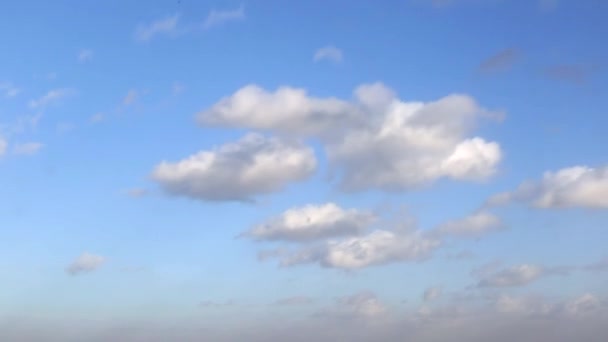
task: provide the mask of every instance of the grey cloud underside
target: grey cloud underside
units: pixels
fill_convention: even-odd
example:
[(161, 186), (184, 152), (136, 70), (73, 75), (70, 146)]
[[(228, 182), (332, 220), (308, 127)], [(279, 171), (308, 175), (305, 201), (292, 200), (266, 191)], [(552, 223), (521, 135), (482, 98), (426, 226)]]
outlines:
[(311, 97), (303, 88), (281, 87), (272, 93), (255, 85), (246, 86), (196, 115), (200, 124), (272, 131), (279, 134), (318, 139), (323, 145), (331, 168), (339, 177), (339, 184), (342, 189), (355, 191), (377, 188), (389, 191), (402, 191), (426, 185), (442, 178), (473, 182), (484, 181), (493, 175), (501, 158), (500, 146), (494, 142), (489, 142), (472, 134), (480, 118), (491, 115), (467, 95), (453, 94), (432, 102), (406, 102), (398, 99), (393, 91), (380, 83), (362, 85), (355, 90), (353, 100)]
[(213, 150), (202, 151), (178, 162), (163, 162), (154, 169), (152, 176), (168, 194), (210, 201), (253, 201), (255, 196), (279, 191), (292, 182), (301, 181), (312, 175), (316, 167), (316, 161), (313, 151), (309, 148), (298, 143), (285, 141), (275, 138), (269, 138), (256, 134), (249, 134), (236, 142), (223, 145)]

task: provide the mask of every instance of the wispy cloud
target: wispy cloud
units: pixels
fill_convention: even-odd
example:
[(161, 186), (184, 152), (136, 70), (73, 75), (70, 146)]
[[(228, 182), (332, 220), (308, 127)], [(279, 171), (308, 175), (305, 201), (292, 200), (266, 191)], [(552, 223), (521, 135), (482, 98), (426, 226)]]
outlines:
[(180, 15), (175, 13), (174, 15), (158, 20), (148, 24), (142, 24), (138, 26), (134, 34), (135, 39), (142, 42), (150, 41), (152, 39), (156, 36), (163, 35), (175, 35), (179, 32), (178, 30), (178, 26)]
[(127, 94), (123, 100), (123, 104), (127, 106), (134, 104), (138, 99), (139, 97), (139, 92), (135, 89), (131, 89)]
[(85, 63), (91, 60), (92, 60), (94, 54), (93, 50), (88, 49), (84, 49), (80, 51), (78, 55), (78, 61), (81, 63)]
[(8, 143), (4, 138), (0, 137), (0, 157), (4, 155), (5, 154), (8, 147)]
[(237, 21), (245, 19), (245, 8), (243, 4), (237, 8), (230, 10), (212, 10), (208, 15), (203, 24), (203, 29), (208, 29), (222, 24), (228, 22), (233, 21)]
[(489, 57), (481, 62), (478, 68), (480, 72), (487, 73), (501, 71), (508, 69), (520, 58), (521, 52), (517, 49), (513, 48), (509, 48), (501, 51)]
[(343, 58), (343, 51), (333, 45), (329, 45), (318, 49), (313, 56), (313, 60), (316, 62), (322, 61), (324, 60), (336, 63), (342, 62)]
[(104, 120), (105, 119), (105, 115), (102, 113), (96, 113), (89, 118), (89, 122), (92, 123), (98, 123)]
[(572, 64), (565, 64), (561, 65), (557, 65), (546, 68), (543, 73), (547, 78), (557, 81), (565, 82), (580, 85), (586, 83), (593, 72), (597, 70), (597, 67), (589, 65), (579, 64), (580, 65)]
[(31, 155), (35, 154), (44, 146), (42, 143), (36, 142), (26, 142), (28, 143), (23, 143), (17, 144), (13, 146), (13, 154), (20, 155)]
[(31, 100), (29, 103), (29, 107), (33, 109), (42, 109), (46, 107), (51, 104), (58, 102), (63, 99), (73, 94), (75, 90), (67, 88), (57, 89), (51, 90), (44, 95), (37, 99)]
[(4, 82), (0, 83), (0, 94), (5, 97), (7, 98), (11, 98), (17, 96), (21, 91), (22, 90), (9, 82)]

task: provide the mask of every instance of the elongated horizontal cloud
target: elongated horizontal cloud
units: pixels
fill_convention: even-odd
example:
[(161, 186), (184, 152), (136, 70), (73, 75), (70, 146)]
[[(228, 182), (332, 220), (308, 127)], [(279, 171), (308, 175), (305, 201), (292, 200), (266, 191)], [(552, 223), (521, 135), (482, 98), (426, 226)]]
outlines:
[(332, 45), (328, 45), (317, 50), (312, 59), (316, 62), (322, 61), (324, 60), (332, 62), (337, 63), (341, 62), (343, 58), (343, 54), (341, 50), (336, 47)]
[(421, 261), (429, 257), (440, 244), (439, 240), (425, 237), (420, 232), (406, 233), (399, 234), (391, 231), (377, 230), (366, 235), (338, 240), (331, 240), (322, 245), (304, 248), (296, 251), (276, 250), (263, 256), (279, 258), (281, 266), (291, 266), (310, 263), (316, 263), (323, 267), (355, 270), (368, 267), (400, 262), (412, 262)]
[(166, 192), (173, 195), (208, 201), (251, 201), (255, 196), (278, 191), (282, 189), (289, 183), (306, 179), (315, 171), (316, 161), (313, 150), (298, 143), (287, 142), (276, 138), (267, 138), (258, 134), (248, 134), (236, 142), (223, 145), (216, 149), (199, 152), (183, 160), (176, 162), (161, 162), (153, 171), (152, 178), (159, 183)]
[(282, 298), (280, 299), (275, 302), (275, 305), (284, 306), (293, 306), (308, 305), (313, 303), (314, 301), (313, 299), (307, 296), (292, 296), (294, 297), (290, 297)]
[(245, 19), (245, 7), (242, 5), (237, 8), (230, 10), (212, 10), (208, 15), (203, 24), (203, 27), (206, 29), (223, 24), (224, 23), (232, 21), (236, 21)]
[(470, 135), (478, 118), (488, 113), (471, 97), (457, 94), (448, 96), (433, 102), (403, 102), (396, 97), (393, 91), (380, 83), (361, 85), (355, 91), (353, 100), (342, 100), (335, 98), (317, 98), (309, 96), (303, 88), (281, 87), (272, 93), (254, 85), (249, 85), (222, 99), (210, 108), (199, 113), (196, 118), (201, 124), (269, 130), (284, 134), (319, 138), (324, 145), (330, 164), (340, 177), (340, 186), (346, 190), (363, 190), (371, 188), (379, 188), (389, 191), (406, 190), (430, 183), (441, 178), (469, 181), (483, 181), (493, 175), (501, 158), (501, 150), (498, 144)]
[(31, 155), (35, 154), (44, 146), (42, 143), (36, 142), (26, 142), (28, 143), (23, 143), (17, 144), (13, 146), (13, 153), (19, 155)]
[(497, 53), (481, 62), (479, 66), (479, 71), (486, 73), (504, 70), (510, 68), (516, 61), (519, 57), (520, 51), (514, 48), (508, 48)]
[(42, 109), (46, 107), (51, 104), (55, 103), (74, 93), (74, 89), (64, 88), (60, 88), (58, 89), (54, 89), (49, 91), (44, 95), (37, 99), (31, 100), (29, 103), (29, 107), (33, 109)]
[(290, 209), (286, 211), (278, 217), (272, 219), (265, 223), (256, 226), (246, 233), (245, 235), (255, 239), (263, 240), (303, 241), (348, 235), (357, 235), (367, 228), (375, 217), (370, 213), (354, 209), (343, 209), (332, 202), (320, 205), (309, 205)]
[(595, 168), (584, 166), (575, 166), (552, 172), (546, 172), (541, 180), (523, 183), (514, 191), (497, 194), (488, 200), (488, 204), (492, 206), (503, 205), (514, 202), (521, 202), (528, 203), (535, 207), (544, 209), (553, 208), (593, 208), (604, 209), (608, 208), (608, 166)]
[(177, 28), (180, 16), (179, 13), (171, 16), (161, 19), (155, 21), (148, 24), (142, 24), (137, 27), (134, 34), (134, 38), (139, 41), (144, 42), (149, 41), (155, 37), (161, 35), (174, 35), (178, 33), (178, 28)]
[(478, 287), (510, 287), (526, 285), (538, 279), (542, 276), (546, 274), (543, 268), (539, 266), (527, 264), (523, 264), (503, 269), (496, 272), (485, 275), (478, 283)]
[(504, 224), (497, 216), (485, 211), (480, 211), (461, 219), (453, 220), (447, 222), (439, 226), (435, 231), (440, 235), (445, 236), (468, 237), (479, 237), (489, 233), (498, 231), (504, 228)]
[(71, 275), (77, 275), (94, 271), (101, 267), (105, 263), (105, 259), (103, 256), (92, 254), (85, 252), (77, 258), (67, 267), (66, 272)]

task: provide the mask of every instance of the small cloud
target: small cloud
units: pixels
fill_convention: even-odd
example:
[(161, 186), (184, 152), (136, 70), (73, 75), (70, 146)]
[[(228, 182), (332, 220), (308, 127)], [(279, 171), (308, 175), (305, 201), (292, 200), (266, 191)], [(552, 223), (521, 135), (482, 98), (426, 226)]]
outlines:
[(21, 91), (22, 90), (9, 82), (3, 82), (5, 83), (0, 83), (0, 94), (7, 98), (9, 98), (16, 97)]
[(13, 148), (13, 154), (20, 155), (31, 155), (35, 154), (44, 146), (42, 143), (36, 142), (27, 142), (29, 143), (16, 144)]
[(329, 45), (321, 48), (316, 51), (313, 57), (313, 61), (317, 62), (325, 60), (336, 63), (340, 63), (343, 59), (343, 55), (342, 51), (333, 45)]
[(67, 133), (74, 130), (77, 127), (76, 124), (69, 122), (61, 122), (56, 125), (56, 129), (57, 133), (62, 134)]
[(446, 258), (450, 260), (469, 260), (475, 258), (475, 254), (470, 251), (459, 251), (461, 252), (451, 253), (446, 255)]
[(53, 80), (57, 79), (58, 75), (58, 73), (56, 72), (49, 72), (46, 76), (47, 79), (52, 81)]
[(185, 85), (179, 82), (174, 82), (172, 86), (172, 94), (175, 95), (181, 94), (185, 89)]
[(480, 211), (463, 218), (448, 221), (436, 228), (435, 232), (441, 236), (449, 236), (465, 238), (478, 238), (485, 235), (505, 229), (505, 225), (497, 216), (485, 211)]
[(423, 300), (426, 302), (434, 301), (434, 300), (439, 298), (442, 294), (442, 288), (440, 287), (431, 287), (426, 289), (423, 295)]
[(146, 189), (142, 188), (133, 188), (128, 190), (127, 191), (127, 195), (130, 197), (135, 198), (139, 198), (147, 196), (149, 193), (150, 192)]
[(478, 69), (484, 73), (496, 72), (505, 70), (510, 68), (519, 58), (521, 53), (518, 49), (512, 48), (507, 49), (503, 50), (481, 62)]
[(97, 123), (101, 122), (105, 119), (105, 115), (102, 113), (98, 113), (93, 115), (89, 118), (89, 122), (92, 123)]
[(136, 90), (131, 88), (123, 100), (123, 104), (127, 106), (131, 105), (137, 101), (139, 97), (139, 92)]
[(203, 29), (208, 29), (212, 27), (220, 25), (224, 23), (232, 21), (236, 21), (245, 19), (245, 7), (242, 5), (236, 9), (230, 10), (212, 10), (208, 15), (203, 24)]
[(101, 256), (92, 254), (85, 252), (76, 259), (67, 267), (66, 272), (69, 274), (74, 276), (77, 275), (94, 271), (101, 267), (105, 262), (105, 258)]
[(294, 297), (289, 297), (280, 299), (275, 302), (275, 305), (282, 306), (295, 306), (308, 305), (313, 303), (315, 301), (311, 298), (306, 296), (292, 296)]
[(80, 51), (78, 55), (78, 60), (80, 63), (84, 63), (88, 62), (92, 60), (94, 54), (92, 50), (88, 49), (84, 49)]
[(565, 64), (563, 65), (558, 65), (550, 67), (544, 70), (544, 75), (548, 78), (553, 80), (558, 81), (580, 85), (586, 83), (593, 72), (596, 68), (590, 66), (584, 65), (571, 65)]
[(557, 0), (538, 0), (538, 4), (541, 10), (545, 12), (556, 10), (559, 4), (559, 1)]
[(5, 154), (8, 147), (8, 143), (4, 138), (0, 137), (0, 156), (3, 156)]
[(33, 109), (42, 109), (46, 107), (51, 104), (56, 103), (65, 98), (73, 94), (74, 90), (67, 88), (57, 89), (51, 90), (41, 97), (37, 99), (31, 100), (29, 103), (29, 107)]
[(233, 300), (229, 300), (222, 302), (208, 300), (199, 303), (200, 308), (201, 307), (210, 308), (218, 308), (232, 306), (236, 304)]
[(162, 19), (153, 22), (149, 24), (143, 24), (138, 26), (136, 30), (134, 35), (135, 39), (141, 42), (145, 42), (149, 41), (156, 36), (161, 35), (176, 35), (178, 32), (177, 26), (179, 21), (179, 14), (175, 14), (175, 15)]

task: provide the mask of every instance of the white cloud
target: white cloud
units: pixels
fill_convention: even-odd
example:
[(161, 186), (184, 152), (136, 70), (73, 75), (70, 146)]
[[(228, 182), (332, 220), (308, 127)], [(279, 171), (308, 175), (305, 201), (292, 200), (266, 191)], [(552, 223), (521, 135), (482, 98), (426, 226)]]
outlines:
[(44, 95), (38, 99), (32, 100), (29, 103), (29, 107), (33, 109), (43, 109), (49, 105), (57, 102), (74, 93), (73, 89), (63, 88), (51, 90)]
[(89, 122), (92, 123), (98, 123), (102, 122), (105, 119), (105, 115), (102, 113), (96, 113), (89, 118)]
[(232, 21), (236, 21), (245, 19), (245, 7), (242, 5), (237, 8), (230, 10), (212, 10), (208, 15), (203, 24), (203, 28), (208, 29), (212, 27), (220, 25), (224, 23)]
[(13, 148), (13, 153), (19, 155), (31, 155), (35, 154), (44, 146), (42, 143), (36, 142), (26, 142), (28, 143), (23, 143), (14, 145)]
[(0, 157), (3, 156), (6, 152), (8, 147), (8, 143), (4, 138), (0, 137)]
[(575, 166), (552, 172), (546, 172), (540, 181), (523, 183), (515, 191), (498, 194), (488, 200), (488, 204), (493, 206), (506, 204), (517, 201), (522, 201), (528, 203), (538, 208), (571, 208), (575, 207), (590, 208), (608, 208), (608, 166), (594, 168), (583, 166)]
[(440, 287), (431, 287), (426, 289), (423, 295), (423, 299), (425, 302), (429, 302), (439, 298), (442, 294), (442, 288)]
[(278, 217), (274, 218), (269, 221), (254, 227), (244, 235), (260, 240), (273, 240), (302, 241), (347, 235), (357, 235), (367, 228), (374, 219), (374, 215), (368, 212), (354, 209), (343, 209), (332, 202), (320, 205), (308, 205), (301, 207), (293, 208), (286, 211)]
[(163, 162), (154, 169), (152, 177), (170, 194), (211, 201), (250, 201), (257, 195), (279, 191), (289, 183), (306, 179), (316, 170), (316, 161), (313, 150), (296, 142), (289, 142), (275, 138), (267, 138), (258, 134), (249, 134), (236, 142), (223, 145), (213, 150), (200, 152), (176, 163)]
[(575, 316), (582, 317), (594, 314), (599, 310), (605, 306), (600, 299), (590, 293), (586, 293), (565, 303), (564, 308), (565, 313), (571, 316)]
[(11, 98), (17, 96), (21, 91), (22, 90), (11, 83), (7, 82), (2, 82), (4, 83), (0, 83), (0, 93), (4, 95), (3, 96), (7, 98)]
[(504, 229), (504, 223), (497, 216), (485, 211), (479, 211), (469, 216), (459, 219), (449, 221), (439, 226), (436, 230), (437, 233), (441, 235), (448, 235), (460, 237), (479, 237), (486, 234)]
[(283, 250), (278, 250), (271, 254), (265, 255), (267, 257), (279, 257), (281, 266), (291, 266), (309, 263), (317, 263), (324, 267), (337, 268), (351, 270), (392, 263), (421, 261), (427, 258), (440, 244), (439, 240), (425, 237), (420, 232), (400, 233), (383, 230), (376, 230), (367, 235), (348, 238), (341, 240), (331, 240), (322, 245), (304, 248), (294, 252)]
[(139, 96), (139, 92), (135, 89), (131, 89), (124, 98), (123, 101), (123, 105), (128, 106), (133, 104), (138, 100)]
[(94, 271), (101, 267), (105, 262), (105, 258), (101, 256), (88, 253), (85, 252), (70, 264), (66, 270), (70, 275), (77, 275)]
[(388, 313), (388, 309), (378, 298), (372, 291), (362, 291), (352, 295), (340, 297), (337, 298), (335, 305), (321, 312), (322, 316), (330, 316), (357, 319), (373, 319), (384, 316)]
[(343, 55), (342, 51), (333, 45), (329, 45), (321, 48), (316, 51), (312, 59), (316, 62), (322, 61), (324, 60), (336, 63), (340, 63), (343, 59)]
[(547, 274), (543, 268), (539, 266), (527, 264), (514, 266), (484, 275), (480, 280), (478, 284), (479, 287), (513, 287), (526, 285), (534, 281)]
[(88, 62), (92, 60), (94, 54), (93, 50), (88, 49), (84, 49), (80, 51), (78, 55), (78, 60), (80, 63), (84, 63)]
[(143, 24), (138, 26), (134, 34), (135, 39), (139, 41), (144, 42), (149, 41), (156, 36), (163, 35), (175, 35), (179, 32), (177, 27), (179, 20), (179, 13), (171, 16), (155, 21), (149, 24)]
[(380, 83), (362, 85), (355, 89), (355, 101), (346, 101), (334, 98), (312, 98), (301, 88), (281, 87), (274, 92), (268, 92), (255, 85), (246, 86), (196, 116), (201, 124), (271, 130), (285, 134), (320, 138), (324, 145), (331, 166), (341, 176), (340, 183), (343, 188), (349, 190), (362, 190), (372, 188), (379, 188), (391, 191), (405, 190), (428, 184), (440, 178), (447, 178), (466, 181), (483, 181), (493, 175), (502, 156), (499, 144), (470, 135), (478, 118), (489, 114), (467, 95), (451, 95), (434, 102), (404, 102), (396, 98), (394, 92)]
[(503, 294), (498, 297), (495, 302), (495, 308), (498, 313), (513, 315), (522, 315), (526, 316), (535, 315), (546, 315), (555, 312), (556, 306), (546, 302), (543, 298), (531, 296), (523, 296), (517, 297)]

